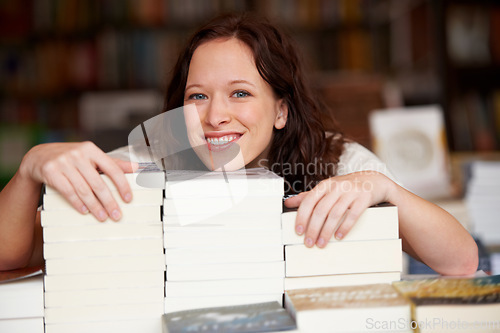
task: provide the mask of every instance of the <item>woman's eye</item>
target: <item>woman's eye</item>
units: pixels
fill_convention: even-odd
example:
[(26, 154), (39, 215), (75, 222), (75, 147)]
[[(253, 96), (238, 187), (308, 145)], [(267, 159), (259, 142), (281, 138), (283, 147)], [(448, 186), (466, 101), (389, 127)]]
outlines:
[(195, 93), (197, 94), (191, 94), (188, 98), (188, 99), (193, 100), (197, 100), (206, 99), (206, 96), (205, 95), (200, 93)]
[(246, 97), (250, 95), (248, 92), (244, 91), (237, 91), (235, 92), (234, 92), (232, 96), (235, 97), (239, 98)]

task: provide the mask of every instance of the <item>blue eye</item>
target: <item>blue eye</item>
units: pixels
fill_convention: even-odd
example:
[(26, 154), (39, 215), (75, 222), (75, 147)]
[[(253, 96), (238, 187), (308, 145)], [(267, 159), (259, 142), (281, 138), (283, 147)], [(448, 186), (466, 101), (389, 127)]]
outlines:
[(197, 100), (205, 99), (207, 98), (204, 94), (198, 93), (194, 94), (191, 94), (188, 99)]
[(232, 96), (234, 97), (241, 98), (246, 97), (251, 95), (248, 92), (240, 90), (241, 91), (238, 91), (234, 92)]

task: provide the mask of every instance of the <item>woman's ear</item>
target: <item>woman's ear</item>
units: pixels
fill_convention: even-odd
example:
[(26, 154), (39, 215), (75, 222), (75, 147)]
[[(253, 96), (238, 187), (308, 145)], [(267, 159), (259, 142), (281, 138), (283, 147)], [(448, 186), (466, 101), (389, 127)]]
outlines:
[(275, 120), (274, 127), (277, 129), (281, 129), (285, 127), (287, 121), (288, 113), (288, 107), (284, 100), (282, 99), (278, 101), (278, 112)]

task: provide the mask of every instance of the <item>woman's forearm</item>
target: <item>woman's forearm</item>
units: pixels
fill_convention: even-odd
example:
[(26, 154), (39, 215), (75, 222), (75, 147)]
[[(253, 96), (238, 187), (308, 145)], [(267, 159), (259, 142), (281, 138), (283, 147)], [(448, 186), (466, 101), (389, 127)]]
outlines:
[(35, 225), (37, 213), (37, 208), (40, 195), (41, 185), (24, 176), (18, 171), (11, 180), (0, 193), (0, 270), (8, 270), (22, 267), (28, 264), (32, 256), (34, 245)]
[(419, 197), (399, 186), (394, 184), (390, 194), (390, 202), (398, 207), (400, 226), (400, 234), (403, 241), (403, 248), (406, 252), (422, 261), (437, 272), (444, 275), (465, 275), (472, 274), (477, 270), (478, 262), (478, 252), (476, 243), (468, 232), (453, 216), (438, 206)]

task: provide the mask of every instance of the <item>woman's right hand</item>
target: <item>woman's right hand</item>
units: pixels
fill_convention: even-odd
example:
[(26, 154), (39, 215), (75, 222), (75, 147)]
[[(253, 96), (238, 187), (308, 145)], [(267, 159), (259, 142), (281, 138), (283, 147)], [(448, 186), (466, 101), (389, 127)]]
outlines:
[(23, 158), (19, 170), (21, 176), (40, 184), (44, 183), (60, 192), (75, 209), (84, 214), (90, 212), (100, 221), (104, 221), (109, 217), (116, 221), (121, 218), (121, 212), (117, 203), (111, 192), (99, 174), (99, 170), (106, 174), (114, 183), (122, 199), (126, 202), (132, 201), (132, 192), (124, 174), (126, 172), (133, 172), (137, 167), (132, 163), (115, 159), (108, 156), (92, 142), (82, 142), (80, 143), (51, 143), (38, 145), (32, 148)]

